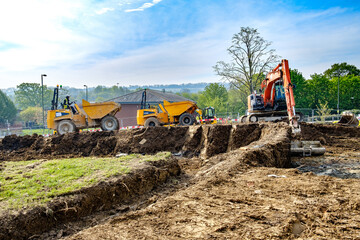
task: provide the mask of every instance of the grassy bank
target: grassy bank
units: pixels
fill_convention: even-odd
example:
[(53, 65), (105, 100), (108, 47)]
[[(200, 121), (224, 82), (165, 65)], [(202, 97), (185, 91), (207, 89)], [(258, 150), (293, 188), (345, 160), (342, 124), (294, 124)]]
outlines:
[(58, 195), (72, 192), (80, 189), (84, 187), (88, 187), (108, 178), (129, 173), (131, 170), (131, 165), (135, 162), (155, 161), (168, 158), (171, 154), (167, 152), (163, 152), (155, 155), (146, 155), (144, 156), (137, 154), (128, 155), (117, 158), (80, 158), (66, 159), (44, 160), (23, 161), (15, 162), (3, 162), (0, 166), (1, 175), (0, 176), (0, 210), (12, 209), (17, 210), (22, 208), (46, 203)]

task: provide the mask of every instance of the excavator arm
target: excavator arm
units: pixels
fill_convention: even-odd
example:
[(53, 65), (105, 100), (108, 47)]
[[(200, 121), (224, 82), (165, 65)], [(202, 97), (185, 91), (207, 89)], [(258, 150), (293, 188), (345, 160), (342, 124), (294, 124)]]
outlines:
[(289, 60), (283, 59), (281, 63), (270, 72), (267, 74), (266, 79), (262, 82), (261, 87), (264, 91), (263, 95), (264, 101), (264, 106), (268, 105), (273, 106), (275, 93), (274, 88), (275, 83), (282, 79), (282, 83), (285, 91), (285, 96), (287, 108), (288, 117), (291, 125), (294, 129), (295, 132), (300, 130), (298, 119), (295, 112), (295, 103), (293, 91), (293, 86), (291, 82), (290, 73), (288, 62)]

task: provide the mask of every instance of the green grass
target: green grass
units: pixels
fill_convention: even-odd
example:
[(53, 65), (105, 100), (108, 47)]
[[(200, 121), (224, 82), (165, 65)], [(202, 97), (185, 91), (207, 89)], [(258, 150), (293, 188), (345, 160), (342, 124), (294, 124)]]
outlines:
[(92, 157), (86, 158), (23, 161), (15, 162), (3, 162), (2, 167), (4, 168), (0, 173), (0, 210), (11, 209), (17, 210), (26, 207), (41, 205), (49, 201), (58, 195), (75, 191), (84, 187), (88, 187), (106, 179), (128, 173), (132, 170), (130, 166), (132, 162), (155, 161), (168, 158), (171, 154), (167, 152), (163, 152), (155, 155), (147, 155), (143, 156), (139, 154), (128, 155), (117, 158), (96, 158)]
[(21, 136), (22, 135), (31, 135), (35, 133), (39, 135), (42, 135), (43, 133), (46, 134), (53, 134), (53, 130), (49, 129), (23, 129), (22, 132)]
[[(51, 129), (23, 129), (21, 133), (21, 135), (31, 135), (35, 133), (39, 135), (46, 134), (53, 134), (54, 131)], [(89, 129), (84, 129), (80, 131), (88, 131), (92, 130), (93, 131), (97, 131), (101, 129), (99, 128), (87, 128)]]

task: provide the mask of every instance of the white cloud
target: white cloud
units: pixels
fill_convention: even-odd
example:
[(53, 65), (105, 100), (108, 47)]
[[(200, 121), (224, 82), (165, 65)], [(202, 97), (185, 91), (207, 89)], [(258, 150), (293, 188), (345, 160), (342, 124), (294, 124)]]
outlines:
[(128, 9), (124, 11), (126, 12), (142, 11), (143, 11), (147, 8), (149, 8), (161, 2), (163, 0), (153, 0), (152, 2), (148, 3), (144, 3), (141, 7), (133, 9)]
[[(143, 33), (142, 23), (134, 21), (133, 15), (118, 11), (114, 14), (97, 15), (100, 13), (125, 7), (118, 5), (117, 1), (108, 1), (89, 5), (87, 0), (62, 0), (31, 0), (11, 0), (0, 7), (0, 43), (9, 43), (8, 48), (3, 44), (0, 50), (0, 80), (3, 88), (12, 87), (23, 82), (34, 82), (43, 73), (47, 73), (46, 84), (54, 86), (59, 83), (73, 87), (105, 85), (110, 86), (118, 82), (122, 85), (182, 83), (188, 82), (215, 81), (221, 79), (214, 74), (212, 67), (219, 60), (230, 61), (226, 51), (231, 43), (231, 38), (243, 25), (257, 28), (264, 39), (271, 41), (278, 54), (289, 60), (291, 68), (296, 68), (308, 78), (310, 74), (322, 72), (333, 63), (345, 61), (360, 68), (360, 59), (358, 53), (360, 49), (360, 38), (359, 13), (348, 12), (342, 8), (333, 8), (321, 11), (296, 12), (282, 8), (270, 13), (266, 10), (268, 5), (265, 1), (258, 4), (257, 9), (249, 2), (241, 2), (241, 14), (230, 13), (212, 6), (204, 7), (201, 14), (194, 10), (194, 14), (198, 14), (200, 18), (206, 19), (203, 25), (191, 34), (185, 30), (180, 37), (173, 37), (170, 33), (173, 29), (165, 28), (160, 38), (158, 32)], [(126, 11), (142, 11), (160, 2), (161, 0), (146, 1), (140, 0), (132, 0), (132, 2), (123, 2), (129, 8), (128, 3), (141, 5), (141, 7)], [(131, 51), (123, 52), (123, 43), (128, 40), (134, 42)], [(136, 48), (140, 34), (141, 41), (150, 46), (140, 48)], [(155, 38), (146, 42), (149, 33)]]
[(106, 13), (110, 11), (114, 11), (114, 8), (103, 8), (94, 12), (97, 13), (95, 14), (101, 15)]
[(144, 9), (138, 8), (136, 9), (129, 9), (124, 11), (127, 12), (131, 12), (140, 11), (144, 11)]

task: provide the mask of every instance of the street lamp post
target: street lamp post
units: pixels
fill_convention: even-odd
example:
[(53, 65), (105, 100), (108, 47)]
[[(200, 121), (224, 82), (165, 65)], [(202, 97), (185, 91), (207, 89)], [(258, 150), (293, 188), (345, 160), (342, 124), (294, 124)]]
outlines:
[(42, 97), (42, 110), (43, 126), (43, 135), (44, 133), (45, 124), (44, 117), (44, 94), (43, 81), (43, 77), (47, 77), (47, 76), (46, 74), (42, 74), (41, 77), (41, 81)]
[(86, 101), (88, 101), (88, 86), (86, 85), (83, 86), (86, 88)]
[(340, 76), (338, 73), (338, 97), (337, 101), (338, 99), (337, 106), (337, 112), (339, 115), (339, 82)]

